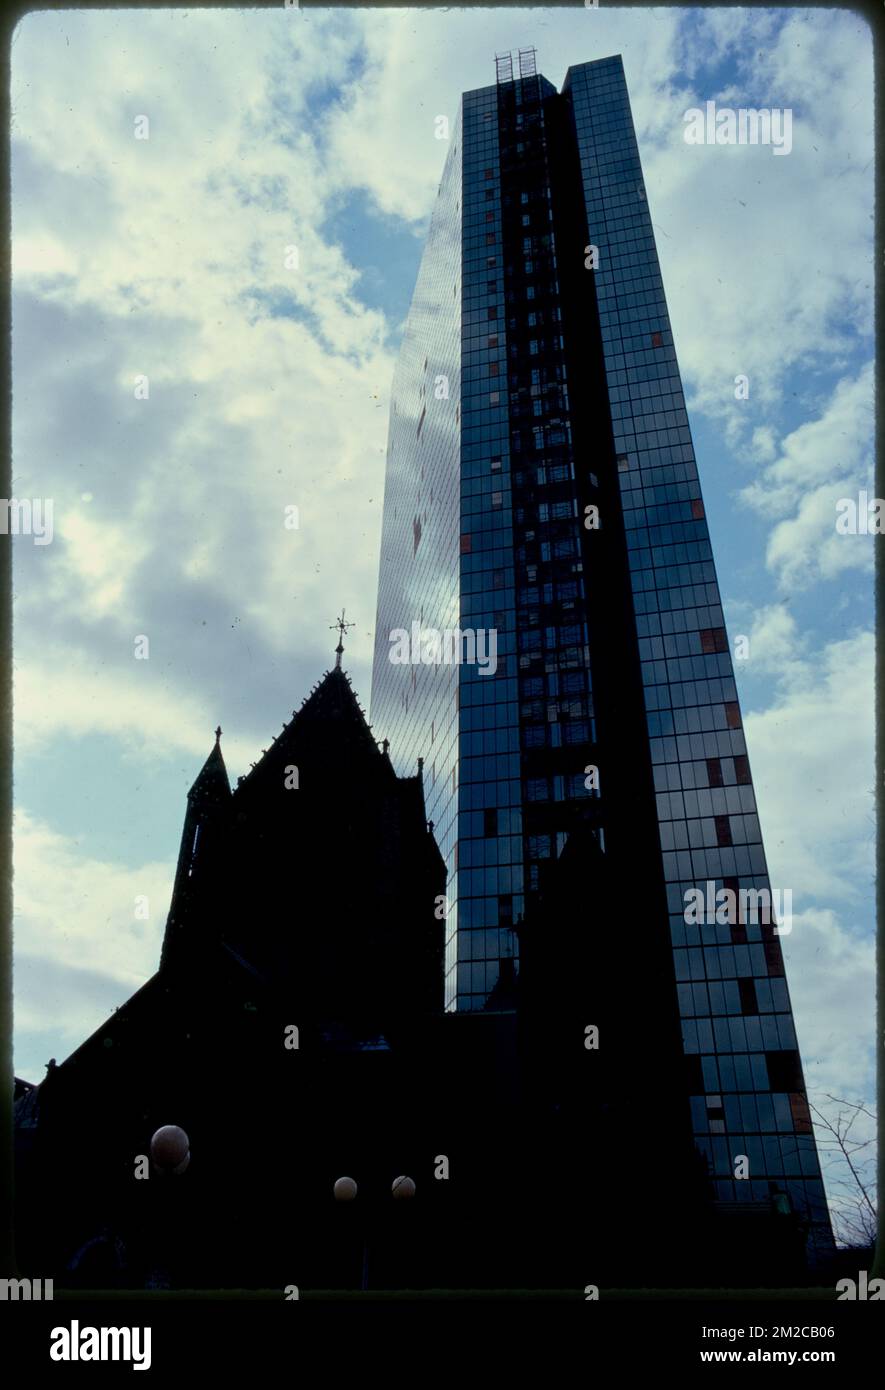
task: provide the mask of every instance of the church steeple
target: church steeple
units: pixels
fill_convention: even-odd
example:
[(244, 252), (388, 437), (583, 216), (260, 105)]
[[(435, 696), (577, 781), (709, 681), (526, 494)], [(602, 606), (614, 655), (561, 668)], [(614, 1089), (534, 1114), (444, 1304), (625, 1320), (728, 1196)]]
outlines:
[(188, 793), (188, 800), (191, 805), (218, 804), (227, 799), (232, 794), (220, 742), (222, 731), (220, 725), (215, 730), (215, 744)]
[(180, 939), (179, 932), (187, 921), (195, 875), (197, 868), (213, 858), (213, 843), (218, 815), (231, 799), (232, 794), (220, 744), (222, 731), (220, 725), (215, 729), (215, 743), (187, 795), (187, 806), (170, 909), (161, 957), (161, 966), (167, 962), (171, 943)]

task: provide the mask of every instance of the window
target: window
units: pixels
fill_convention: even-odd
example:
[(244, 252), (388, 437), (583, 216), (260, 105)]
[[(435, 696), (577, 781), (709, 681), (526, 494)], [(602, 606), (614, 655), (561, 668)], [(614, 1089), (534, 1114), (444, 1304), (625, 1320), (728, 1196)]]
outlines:
[(707, 1117), (711, 1133), (725, 1133), (725, 1115), (721, 1095), (711, 1095), (706, 1098), (706, 1105)]
[(742, 1015), (754, 1015), (759, 1012), (754, 981), (750, 978), (739, 978), (738, 983)]
[(779, 938), (771, 937), (763, 941), (764, 953), (769, 977), (780, 977), (784, 976), (783, 959)]
[(771, 1090), (775, 1092), (799, 1092), (802, 1087), (802, 1077), (798, 1051), (790, 1049), (765, 1053), (766, 1062)]
[(708, 758), (706, 761), (707, 775), (710, 788), (723, 786), (721, 761), (717, 758)]
[(484, 810), (484, 830), (483, 832), (485, 837), (492, 837), (496, 836), (498, 832), (497, 821), (497, 810), (494, 808), (488, 808)]
[(652, 346), (657, 348), (663, 346), (663, 340), (660, 332), (653, 332), (651, 338)]
[(702, 652), (706, 654), (717, 652), (723, 652), (727, 650), (727, 641), (725, 628), (702, 629), (700, 633)]
[(795, 1132), (809, 1134), (814, 1133), (808, 1105), (806, 1099), (801, 1093), (794, 1092), (789, 1094), (789, 1101)]
[(746, 755), (736, 755), (734, 760), (736, 780), (739, 785), (746, 785), (751, 782), (748, 758)]
[(499, 471), (502, 467), (502, 459), (499, 457), (492, 457), (490, 465), (492, 471)]
[(717, 846), (722, 847), (732, 845), (732, 840), (729, 816), (715, 816), (715, 828), (717, 840)]

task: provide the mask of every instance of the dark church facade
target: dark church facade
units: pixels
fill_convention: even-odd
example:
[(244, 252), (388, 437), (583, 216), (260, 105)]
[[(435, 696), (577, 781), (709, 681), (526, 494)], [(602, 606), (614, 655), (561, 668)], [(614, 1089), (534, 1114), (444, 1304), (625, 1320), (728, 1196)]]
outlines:
[[(190, 792), (159, 971), (39, 1086), (22, 1085), (16, 1108), (18, 1264), (66, 1287), (279, 1290), (537, 1289), (796, 1282), (806, 1277), (802, 1229), (784, 1202), (749, 1203), (742, 1220), (718, 1211), (711, 1181), (693, 1144), (683, 1077), (674, 1073), (680, 1020), (654, 960), (638, 970), (630, 932), (586, 930), (588, 884), (596, 920), (617, 923), (623, 876), (602, 852), (591, 827), (576, 827), (516, 926), (520, 964), (502, 960), (499, 983), (482, 1012), (445, 1013), (443, 993), (446, 871), (425, 812), (421, 763), (412, 777), (396, 776), (385, 743), (376, 741), (338, 659), (247, 776), (231, 789), (221, 749), (221, 732)], [(151, 1137), (170, 1124), (186, 1134), (190, 1157), (177, 1173), (152, 1162)], [(611, 985), (630, 977), (629, 1000)]]

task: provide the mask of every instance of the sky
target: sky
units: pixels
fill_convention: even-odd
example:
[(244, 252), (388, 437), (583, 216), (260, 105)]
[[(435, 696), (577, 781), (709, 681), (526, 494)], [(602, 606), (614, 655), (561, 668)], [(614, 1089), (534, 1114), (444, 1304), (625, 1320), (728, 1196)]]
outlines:
[[(447, 148), (437, 115), (454, 121), (461, 92), (495, 82), (494, 53), (535, 45), (539, 70), (559, 87), (569, 65), (622, 53), (731, 640), (749, 637), (747, 658), (735, 663), (771, 880), (793, 890), (793, 932), (782, 940), (811, 1101), (828, 1093), (873, 1101), (874, 774), (872, 536), (838, 534), (836, 502), (873, 489), (873, 40), (862, 17), (830, 10), (611, 9), (116, 11), (33, 13), (21, 20), (12, 41), (13, 497), (53, 498), (53, 541), (15, 537), (15, 1073), (38, 1082), (50, 1057), (62, 1060), (157, 969), (188, 789), (209, 751), (218, 722), (231, 781), (247, 770), (334, 659), (331, 626), (343, 605), (353, 620), (344, 663), (368, 708), (388, 409), (396, 353)], [(687, 145), (684, 112), (713, 99), (718, 106), (791, 109), (793, 149), (784, 157), (765, 146)], [(735, 399), (737, 375), (748, 376), (749, 398)]]

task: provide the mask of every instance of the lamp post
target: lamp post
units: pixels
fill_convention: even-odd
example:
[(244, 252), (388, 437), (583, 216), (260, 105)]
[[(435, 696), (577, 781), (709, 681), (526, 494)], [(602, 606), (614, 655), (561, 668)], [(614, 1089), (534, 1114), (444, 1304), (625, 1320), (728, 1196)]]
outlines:
[[(152, 1204), (159, 1229), (159, 1240), (150, 1242), (159, 1246), (165, 1253), (164, 1257), (167, 1261), (173, 1249), (174, 1237), (178, 1224), (170, 1208), (171, 1194), (165, 1185), (171, 1180), (177, 1180), (188, 1170), (191, 1154), (189, 1137), (181, 1127), (176, 1125), (164, 1125), (157, 1129), (150, 1140), (149, 1151), (153, 1174), (161, 1180), (165, 1190)], [(168, 1287), (169, 1270), (155, 1269), (150, 1272), (149, 1277), (154, 1287)]]
[[(362, 1252), (360, 1289), (363, 1293), (368, 1290), (369, 1267), (369, 1222), (372, 1215), (377, 1217), (381, 1215), (384, 1204), (380, 1188), (374, 1185), (369, 1185), (367, 1199), (361, 1210), (364, 1217), (362, 1228)], [(348, 1176), (341, 1176), (333, 1184), (333, 1196), (337, 1202), (354, 1202), (357, 1198), (359, 1191), (358, 1185), (354, 1179)], [(406, 1175), (401, 1175), (393, 1180), (390, 1189), (390, 1195), (393, 1200), (407, 1202), (413, 1199), (416, 1193), (416, 1185), (413, 1179)]]

